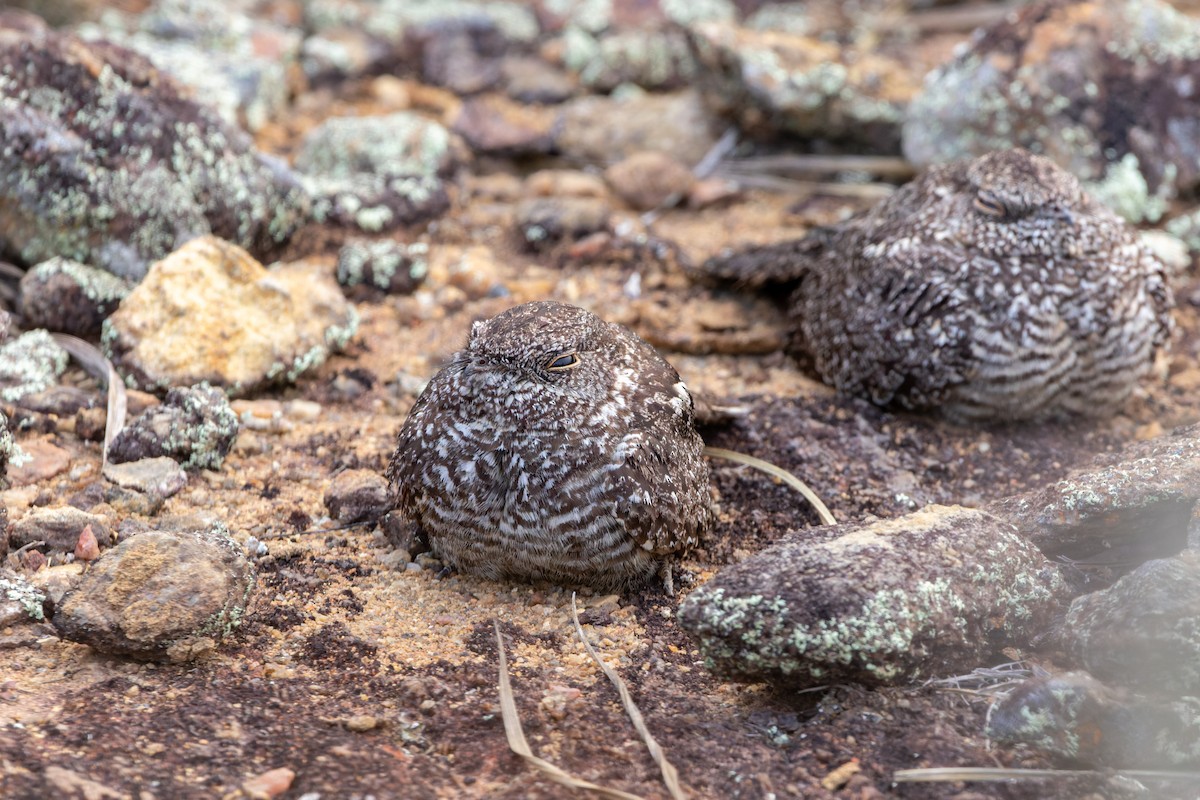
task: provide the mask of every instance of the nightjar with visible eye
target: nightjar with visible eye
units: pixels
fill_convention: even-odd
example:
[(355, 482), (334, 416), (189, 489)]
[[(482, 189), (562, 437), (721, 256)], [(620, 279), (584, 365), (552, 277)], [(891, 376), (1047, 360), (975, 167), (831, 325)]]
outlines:
[(436, 375), (414, 405), (399, 434), (387, 475), (397, 508), (420, 527), (436, 556), (461, 571), (493, 579), (544, 580), (614, 590), (639, 583), (662, 571), (669, 585), (670, 560), (692, 548), (713, 520), (709, 473), (694, 424), (693, 400), (673, 367), (634, 333), (575, 306), (534, 301), (473, 325), (467, 345)]
[(844, 392), (865, 397), (876, 403), (912, 409), (937, 409), (957, 420), (1017, 420), (1064, 413), (1095, 415), (1114, 413), (1129, 396), (1139, 378), (1150, 371), (1157, 349), (1168, 345), (1173, 301), (1164, 266), (1140, 244), (1135, 232), (1124, 221), (1085, 194), (1076, 179), (1045, 158), (1020, 150), (1007, 150), (931, 168), (877, 206), (838, 225), (815, 230), (802, 239), (717, 257), (703, 267), (708, 274), (745, 285), (791, 288), (790, 315), (794, 325), (793, 349), (807, 358), (823, 380)]

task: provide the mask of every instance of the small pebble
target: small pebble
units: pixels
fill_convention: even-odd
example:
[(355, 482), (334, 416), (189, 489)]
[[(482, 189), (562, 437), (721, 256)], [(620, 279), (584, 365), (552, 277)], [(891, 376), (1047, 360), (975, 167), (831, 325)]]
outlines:
[(378, 726), (378, 721), (374, 716), (368, 715), (356, 715), (348, 718), (345, 722), (345, 726), (348, 730), (356, 732), (363, 732), (372, 730)]
[(76, 559), (84, 561), (92, 561), (98, 558), (100, 554), (99, 547), (91, 525), (87, 524), (80, 534), (78, 541), (74, 549), (74, 554)]
[(268, 799), (280, 796), (290, 788), (296, 776), (294, 771), (285, 767), (270, 770), (247, 780), (242, 785), (242, 790), (254, 800)]

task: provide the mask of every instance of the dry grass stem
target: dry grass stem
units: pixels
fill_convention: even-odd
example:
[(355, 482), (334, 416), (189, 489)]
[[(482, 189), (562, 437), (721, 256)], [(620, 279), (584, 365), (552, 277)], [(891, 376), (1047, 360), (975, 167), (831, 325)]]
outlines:
[(533, 754), (523, 732), (509, 678), (505, 650), (498, 621), (494, 621), (499, 657), (499, 696), (506, 737), (510, 749), (545, 777), (555, 783), (573, 789), (589, 791), (601, 797), (623, 800), (643, 800), (636, 795), (604, 787), (576, 778), (553, 764)]
[(818, 155), (786, 154), (777, 155), (753, 156), (726, 162), (725, 166), (732, 171), (747, 173), (825, 175), (849, 172), (864, 173), (881, 177), (907, 180), (915, 175), (916, 169), (912, 163), (901, 157), (858, 155)]
[(752, 467), (775, 477), (798, 491), (814, 507), (823, 525), (836, 525), (837, 521), (824, 503), (807, 484), (791, 473), (767, 461), (728, 449), (705, 446), (703, 452), (710, 457), (721, 458)]
[(892, 774), (893, 781), (900, 783), (976, 781), (992, 782), (997, 781), (1027, 781), (1032, 780), (1121, 777), (1135, 780), (1200, 781), (1200, 773), (1146, 770), (1126, 770), (1114, 771), (997, 768), (956, 767), (940, 768), (923, 768), (899, 770)]
[(103, 446), (102, 466), (107, 466), (107, 456), (110, 444), (125, 426), (127, 407), (127, 397), (124, 383), (111, 363), (98, 348), (86, 341), (66, 334), (52, 333), (54, 340), (92, 376), (107, 386), (107, 413), (105, 434)]
[(589, 641), (580, 623), (575, 600), (575, 594), (572, 592), (572, 617), (576, 630), (588, 653), (616, 688), (626, 712), (654, 760), (659, 766), (664, 783), (674, 800), (685, 800), (686, 796), (681, 787), (676, 769), (667, 758), (659, 744), (647, 728), (644, 718), (631, 696), (627, 686), (621, 677), (602, 660)]

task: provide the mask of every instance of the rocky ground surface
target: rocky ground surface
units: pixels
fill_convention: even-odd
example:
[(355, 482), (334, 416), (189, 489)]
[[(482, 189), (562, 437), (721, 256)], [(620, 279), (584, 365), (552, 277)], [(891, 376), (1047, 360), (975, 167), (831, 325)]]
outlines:
[[(854, 14), (837, 3), (24, 2), (55, 23), (138, 48), (181, 83), (149, 80), (145, 62), (80, 42), (46, 44), (31, 64), (70, 58), (93, 81), (70, 108), (98, 101), (110, 116), (56, 122), (43, 92), (0, 83), (0, 129), (60, 145), (32, 168), (21, 153), (0, 156), (36, 178), (74, 158), (56, 190), (84, 192), (108, 213), (56, 216), (63, 230), (36, 229), (55, 197), (10, 179), (16, 199), (0, 238), (23, 269), (56, 258), (21, 281), (21, 269), (0, 273), (0, 407), (22, 455), (12, 455), (0, 424), (0, 468), (9, 459), (0, 497), (0, 797), (562, 798), (568, 792), (536, 774), (506, 747), (493, 622), (499, 621), (517, 705), (534, 752), (584, 779), (649, 798), (668, 796), (617, 695), (575, 635), (569, 591), (445, 575), (438, 564), (371, 526), (326, 531), (380, 507), (379, 482), (393, 438), (424, 383), (464, 341), (471, 322), (534, 298), (570, 301), (632, 328), (662, 350), (705, 404), (745, 408), (701, 429), (708, 443), (765, 458), (801, 476), (844, 523), (900, 518), (929, 504), (1000, 508), (999, 499), (1043, 490), (1097, 458), (1200, 419), (1200, 278), (1190, 255), (1175, 260), (1176, 330), (1171, 351), (1118, 417), (965, 428), (835, 395), (781, 350), (787, 337), (784, 308), (762, 298), (706, 286), (687, 269), (726, 248), (800, 235), (868, 205), (909, 172), (903, 162), (839, 163), (803, 173), (760, 159), (793, 151), (818, 156), (899, 156), (904, 107), (976, 22), (999, 21), (1008, 7), (867, 2)], [(1089, 640), (1010, 642), (970, 666), (998, 670), (873, 689), (853, 680), (811, 690), (732, 682), (708, 670), (676, 612), (690, 591), (819, 518), (789, 487), (744, 467), (713, 461), (713, 486), (720, 496), (720, 523), (682, 566), (688, 577), (676, 597), (657, 591), (578, 598), (582, 628), (627, 682), (649, 725), (693, 798), (981, 798), (1192, 796), (1186, 783), (1145, 783), (1098, 774), (1046, 782), (897, 784), (894, 771), (917, 767), (1044, 767), (1071, 765), (1027, 744), (999, 745), (984, 734), (994, 697), (1013, 675), (1112, 663), (1103, 651), (1108, 616)], [(106, 394), (36, 326), (74, 332), (100, 343), (136, 387), (120, 458), (103, 459)], [(158, 187), (176, 186), (173, 169), (205, 189), (238, 196), (222, 213), (262, 214), (268, 191), (281, 196), (274, 227), (189, 207), (173, 219)], [(174, 113), (183, 127), (133, 145), (112, 130), (96, 152), (78, 144), (111, 124), (112, 104), (124, 96), (148, 121)], [(177, 608), (176, 582), (196, 581), (195, 602), (212, 602), (208, 628), (156, 609), (124, 606), (132, 581), (153, 585), (163, 608)], [(1144, 180), (1156, 212), (1137, 219), (1188, 218), (1183, 178)], [(734, 122), (763, 139), (745, 139), (716, 172), (697, 180), (692, 171)], [(288, 266), (267, 270), (216, 237), (173, 248), (173, 234), (220, 234)], [(1124, 590), (1153, 583), (1159, 575), (1194, 576), (1195, 562), (1136, 572)], [(1073, 588), (1102, 589), (1138, 565), (1109, 563)], [(1092, 699), (1108, 691), (1085, 676), (1042, 679)], [(1171, 86), (1196, 56), (1171, 32)], [(0, 29), (0, 68), (33, 22)], [(1093, 620), (1121, 596), (1070, 607), (1075, 618)], [(80, 274), (104, 266), (122, 277), (96, 287)], [(141, 162), (154, 180), (109, 175)], [(354, 115), (393, 118), (383, 126), (334, 119)], [(1177, 672), (1182, 692), (1196, 693), (1193, 673)], [(188, 111), (187, 96), (211, 102), (213, 111)], [(151, 621), (162, 633), (139, 651)]]

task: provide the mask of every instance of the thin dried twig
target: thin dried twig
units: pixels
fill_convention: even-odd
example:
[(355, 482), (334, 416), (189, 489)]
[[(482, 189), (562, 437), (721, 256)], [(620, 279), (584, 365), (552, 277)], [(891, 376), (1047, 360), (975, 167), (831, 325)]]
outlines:
[(494, 621), (499, 657), (499, 695), (502, 718), (509, 748), (548, 779), (558, 784), (569, 788), (590, 791), (602, 797), (618, 800), (643, 800), (636, 795), (604, 787), (576, 778), (549, 762), (534, 755), (524, 735), (509, 678), (505, 650), (498, 621)]
[(826, 175), (849, 172), (864, 173), (888, 178), (909, 179), (915, 175), (916, 167), (904, 158), (890, 156), (778, 154), (774, 155), (754, 156), (727, 161), (724, 166), (731, 171), (768, 174), (791, 173)]
[(704, 454), (713, 457), (722, 458), (749, 466), (776, 477), (801, 493), (815, 509), (823, 525), (837, 525), (836, 520), (822, 500), (800, 479), (791, 473), (775, 465), (761, 459), (731, 450), (709, 446), (705, 446), (703, 450)]
[(1022, 2), (985, 5), (975, 5), (956, 8), (942, 8), (914, 11), (909, 14), (907, 22), (922, 33), (965, 32), (1000, 21), (1009, 14), (1019, 9), (1023, 4)]
[(51, 337), (92, 376), (107, 386), (107, 410), (106, 427), (103, 447), (102, 468), (107, 465), (107, 457), (110, 444), (125, 426), (127, 407), (127, 396), (124, 384), (114, 367), (98, 348), (86, 341), (66, 334), (53, 333)]
[(806, 181), (748, 171), (732, 169), (727, 165), (723, 165), (715, 172), (719, 176), (733, 180), (741, 186), (748, 188), (757, 188), (786, 194), (825, 195), (875, 201), (888, 197), (895, 192), (896, 187), (890, 184), (878, 183), (850, 183)]
[(1106, 778), (1117, 776), (1139, 780), (1200, 781), (1200, 772), (1186, 772), (1145, 770), (1122, 770), (1113, 772), (1089, 770), (1030, 769), (960, 767), (924, 768), (898, 770), (892, 774), (893, 781), (901, 783), (976, 781), (992, 782), (997, 781), (1019, 781), (1073, 778)]
[(573, 591), (571, 599), (573, 621), (578, 635), (589, 654), (616, 688), (629, 718), (641, 737), (652, 757), (659, 766), (664, 783), (674, 800), (685, 800), (686, 796), (681, 787), (677, 771), (667, 758), (658, 742), (649, 731), (643, 716), (633, 700), (627, 686), (621, 677), (600, 658), (588, 639), (580, 623), (575, 600), (575, 595)]

